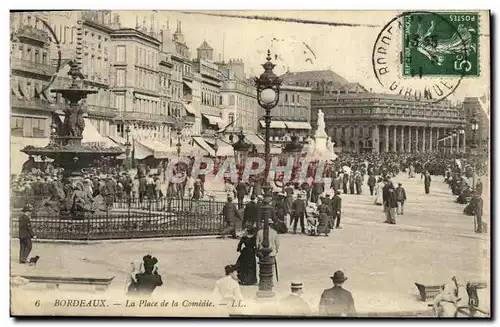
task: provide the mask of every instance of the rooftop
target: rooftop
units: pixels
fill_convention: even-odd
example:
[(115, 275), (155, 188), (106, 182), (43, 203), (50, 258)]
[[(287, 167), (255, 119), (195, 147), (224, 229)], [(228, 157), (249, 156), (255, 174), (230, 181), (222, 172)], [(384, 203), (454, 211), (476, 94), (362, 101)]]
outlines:
[(318, 71), (289, 72), (281, 76), (286, 84), (295, 84), (295, 82), (303, 81), (316, 82), (324, 81), (327, 82), (332, 82), (336, 86), (340, 87), (349, 83), (347, 80), (334, 72), (330, 70), (320, 70)]
[(206, 41), (205, 39), (202, 44), (196, 49), (199, 50), (213, 50), (213, 49)]

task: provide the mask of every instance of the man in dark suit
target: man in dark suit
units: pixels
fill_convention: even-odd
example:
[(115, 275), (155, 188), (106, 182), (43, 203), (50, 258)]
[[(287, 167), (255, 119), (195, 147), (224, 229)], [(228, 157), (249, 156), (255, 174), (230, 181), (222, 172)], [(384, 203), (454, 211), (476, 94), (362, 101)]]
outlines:
[(349, 173), (348, 175), (345, 171), (343, 174), (342, 186), (343, 188), (343, 193), (346, 194), (348, 193)]
[(340, 196), (340, 190), (337, 190), (334, 196), (331, 201), (331, 209), (333, 217), (332, 228), (334, 223), (336, 229), (341, 229), (340, 225), (341, 215), (342, 203), (342, 199)]
[(22, 210), (22, 214), (19, 218), (19, 233), (20, 249), (19, 262), (22, 264), (26, 263), (32, 248), (32, 240), (35, 236), (31, 226), (31, 220), (30, 222), (31, 215), (33, 208), (31, 204), (26, 204)]
[(301, 231), (304, 235), (305, 233), (305, 228), (304, 221), (306, 213), (306, 206), (305, 202), (302, 198), (302, 194), (300, 192), (297, 199), (293, 202), (292, 207), (292, 215), (293, 229), (293, 233), (296, 234), (297, 224), (300, 219)]
[(367, 184), (369, 187), (370, 191), (370, 195), (373, 196), (374, 190), (374, 188), (376, 184), (376, 179), (374, 175), (372, 174), (370, 174), (368, 179)]
[(342, 288), (343, 284), (347, 279), (342, 271), (338, 270), (334, 274), (331, 278), (333, 282), (334, 287), (327, 289), (322, 293), (319, 305), (319, 314), (322, 316), (338, 316), (336, 317), (354, 316), (356, 313), (353, 299), (352, 294), (348, 291)]
[(236, 219), (240, 219), (239, 218), (240, 215), (236, 206), (233, 202), (233, 198), (229, 196), (227, 199), (227, 203), (224, 205), (223, 209), (224, 223), (225, 221), (226, 228), (222, 231), (221, 235), (224, 237), (229, 234), (231, 234), (232, 238), (236, 238), (236, 228), (235, 230)]
[(251, 197), (251, 201), (247, 203), (245, 207), (243, 216), (242, 227), (245, 228), (249, 225), (255, 227), (257, 220), (259, 212), (258, 206), (256, 202), (256, 198), (254, 194)]
[(309, 315), (312, 313), (310, 308), (308, 304), (301, 296), (303, 293), (303, 286), (302, 282), (291, 282), (291, 294), (279, 301), (280, 309), (280, 314), (290, 316), (300, 316)]
[(429, 194), (430, 190), (431, 178), (430, 174), (427, 172), (425, 173), (424, 182), (425, 194)]
[(238, 202), (238, 209), (243, 209), (244, 207), (244, 203), (243, 201), (247, 191), (247, 187), (245, 183), (243, 181), (239, 181), (236, 187), (236, 190)]

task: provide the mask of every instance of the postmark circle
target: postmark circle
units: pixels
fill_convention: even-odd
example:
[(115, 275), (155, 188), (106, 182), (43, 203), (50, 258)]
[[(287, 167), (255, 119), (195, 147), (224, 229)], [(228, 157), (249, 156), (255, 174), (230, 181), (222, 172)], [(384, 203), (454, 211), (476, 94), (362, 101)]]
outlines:
[[(471, 72), (473, 55), (472, 50), (477, 51), (477, 44), (472, 43), (471, 33), (459, 24), (453, 24), (440, 13), (424, 11), (411, 11), (397, 15), (382, 28), (374, 43), (372, 53), (372, 65), (374, 74), (379, 84), (385, 88), (392, 94), (398, 94), (417, 101), (441, 102), (456, 91), (464, 76), (475, 76), (467, 72)], [(470, 20), (475, 19), (477, 25), (479, 20), (478, 13), (464, 15)], [(479, 59), (475, 56), (476, 70), (472, 73), (478, 73)], [(449, 18), (462, 16), (450, 12)], [(478, 33), (478, 28), (473, 32)]]

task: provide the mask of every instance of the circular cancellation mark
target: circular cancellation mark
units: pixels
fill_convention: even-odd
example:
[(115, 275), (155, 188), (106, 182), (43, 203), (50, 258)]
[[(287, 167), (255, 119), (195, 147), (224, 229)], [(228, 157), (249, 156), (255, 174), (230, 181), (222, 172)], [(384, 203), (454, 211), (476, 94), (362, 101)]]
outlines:
[[(472, 50), (476, 50), (476, 63), (478, 67), (477, 48), (478, 44), (471, 41), (471, 32), (464, 30), (463, 24), (455, 24), (450, 21), (455, 16), (465, 20), (459, 13), (439, 13), (423, 11), (413, 11), (403, 13), (395, 17), (385, 25), (376, 38), (372, 53), (372, 62), (373, 70), (378, 82), (392, 94), (401, 95), (408, 99), (420, 101), (440, 102), (455, 92), (464, 76), (469, 76), (467, 68), (473, 67), (469, 62), (473, 59)], [(469, 20), (475, 18), (477, 26), (479, 18), (477, 13), (472, 14), (467, 13)], [(478, 34), (478, 27), (474, 32)]]

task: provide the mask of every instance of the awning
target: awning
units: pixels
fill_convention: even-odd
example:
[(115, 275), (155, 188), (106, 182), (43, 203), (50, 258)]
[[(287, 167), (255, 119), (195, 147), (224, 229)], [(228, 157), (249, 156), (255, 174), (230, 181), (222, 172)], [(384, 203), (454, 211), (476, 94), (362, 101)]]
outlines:
[(244, 133), (246, 141), (252, 144), (256, 147), (257, 152), (262, 153), (264, 153), (265, 149), (265, 143), (258, 135), (251, 133)]
[[(273, 128), (286, 128), (285, 122), (281, 121), (271, 121), (271, 123), (270, 127)], [(261, 127), (264, 128), (265, 128), (265, 122), (264, 120), (260, 120)]]
[(217, 143), (218, 148), (217, 152), (217, 156), (222, 156), (233, 157), (234, 155), (234, 148), (229, 144), (220, 140)]
[(200, 147), (204, 150), (211, 156), (215, 156), (215, 150), (201, 137), (193, 137), (194, 142)]
[[(143, 139), (141, 140), (135, 140), (135, 147), (136, 153), (134, 154), (135, 158), (139, 159), (143, 159), (149, 155), (153, 155), (157, 159), (163, 159), (171, 157), (171, 149), (165, 144), (156, 140), (148, 139)], [(141, 146), (147, 150), (141, 152)]]
[(29, 156), (20, 151), (24, 148), (29, 145), (36, 147), (44, 147), (48, 145), (51, 139), (47, 138), (35, 138), (17, 137), (11, 136), (10, 141), (10, 168), (12, 174), (16, 174), (20, 173), (22, 169), (22, 165), (28, 160)]
[(116, 145), (115, 143), (108, 138), (104, 137), (100, 134), (92, 123), (88, 118), (84, 118), (85, 123), (85, 127), (83, 133), (83, 137), (82, 142), (85, 143), (101, 143), (108, 147), (115, 147)]
[(312, 128), (309, 122), (288, 122), (288, 121), (284, 124), (290, 129), (302, 129), (309, 130)]
[(183, 81), (184, 84), (190, 88), (193, 89), (193, 87), (192, 83), (185, 81)]
[(110, 139), (115, 143), (121, 146), (124, 146), (126, 144), (126, 140), (123, 138), (118, 136), (114, 137), (112, 137), (108, 136), (109, 140)]
[(218, 126), (220, 128), (224, 127), (226, 124), (220, 117), (203, 114), (204, 117), (208, 120), (210, 125)]
[(187, 113), (191, 114), (196, 116), (196, 112), (194, 108), (189, 104), (183, 103), (183, 105)]
[(141, 144), (140, 142), (133, 140), (133, 153), (134, 159), (138, 159), (141, 160), (151, 155), (154, 155), (154, 150), (151, 149)]

